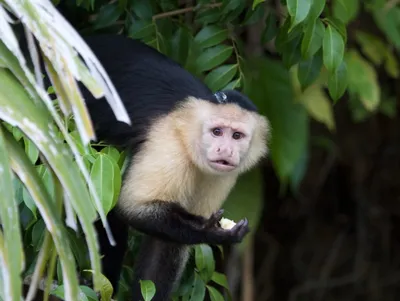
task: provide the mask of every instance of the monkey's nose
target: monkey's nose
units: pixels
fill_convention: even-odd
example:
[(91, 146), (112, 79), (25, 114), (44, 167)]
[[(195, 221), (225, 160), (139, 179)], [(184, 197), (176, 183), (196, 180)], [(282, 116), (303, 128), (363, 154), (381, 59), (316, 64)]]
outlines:
[(232, 149), (228, 147), (217, 147), (216, 149), (216, 153), (223, 155), (225, 155), (231, 157), (233, 156), (233, 149)]

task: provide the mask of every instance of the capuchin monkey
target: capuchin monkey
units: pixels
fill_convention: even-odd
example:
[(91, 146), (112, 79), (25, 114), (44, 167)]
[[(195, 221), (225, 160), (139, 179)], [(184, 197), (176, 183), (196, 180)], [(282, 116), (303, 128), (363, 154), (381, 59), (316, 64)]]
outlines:
[(212, 92), (207, 86), (177, 63), (150, 47), (136, 40), (117, 35), (99, 35), (84, 38), (86, 42), (100, 61), (113, 82), (131, 119), (132, 125), (118, 121), (105, 99), (95, 99), (82, 84), (81, 89), (90, 113), (98, 139), (118, 147), (128, 148), (131, 153), (128, 166), (124, 174), (120, 196), (116, 206), (107, 216), (111, 229), (116, 241), (116, 246), (111, 246), (101, 222), (96, 222), (102, 255), (103, 274), (110, 280), (116, 294), (124, 256), (127, 248), (128, 226), (145, 234), (134, 267), (133, 301), (142, 300), (139, 280), (152, 280), (156, 286), (156, 294), (152, 301), (165, 301), (169, 299), (174, 286), (178, 284), (188, 258), (190, 245), (205, 243), (213, 245), (239, 243), (249, 231), (248, 219), (241, 220), (231, 229), (223, 229), (219, 223), (223, 214), (221, 206), (233, 187), (239, 175), (255, 166), (268, 153), (267, 142), (269, 131), (269, 121), (257, 112), (257, 108), (246, 96), (235, 90)]
[(232, 229), (222, 229), (219, 223), (223, 213), (220, 208), (233, 187), (239, 175), (253, 167), (267, 154), (267, 137), (269, 133), (269, 124), (266, 118), (258, 113), (256, 107), (246, 96), (235, 90), (222, 91), (214, 93), (203, 83), (177, 63), (150, 47), (136, 40), (117, 35), (97, 35), (84, 39), (105, 68), (117, 90), (131, 119), (132, 125), (117, 121), (107, 102), (103, 99), (94, 99), (86, 89), (82, 88), (98, 139), (120, 147), (129, 147), (131, 154), (129, 164), (124, 174), (122, 187), (117, 205), (107, 216), (117, 244), (111, 247), (100, 221), (98, 226), (103, 262), (103, 273), (111, 282), (116, 293), (123, 259), (126, 250), (129, 226), (145, 234), (134, 267), (133, 301), (142, 300), (139, 280), (152, 280), (156, 286), (156, 294), (152, 301), (168, 301), (174, 285), (178, 284), (188, 258), (190, 245), (203, 243), (213, 245), (239, 243), (249, 231), (247, 219), (240, 220)]

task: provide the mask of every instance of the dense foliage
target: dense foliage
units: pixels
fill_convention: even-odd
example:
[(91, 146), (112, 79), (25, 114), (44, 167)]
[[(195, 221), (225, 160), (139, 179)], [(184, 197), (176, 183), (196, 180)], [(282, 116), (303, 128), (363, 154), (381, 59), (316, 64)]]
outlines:
[[(229, 88), (242, 89), (271, 121), (270, 159), (284, 189), (296, 190), (305, 172), (310, 144), (315, 143), (328, 148), (332, 145), (325, 139), (310, 139), (309, 124), (311, 118), (321, 123), (330, 131), (335, 131), (333, 106), (346, 92), (354, 121), (361, 121), (378, 112), (393, 116), (396, 101), (389, 96), (392, 87), (378, 83), (377, 69), (382, 69), (391, 79), (399, 76), (396, 54), (400, 46), (400, 10), (395, 1), (375, 0), (283, 0), (279, 1), (209, 0), (189, 1), (167, 0), (67, 0), (52, 2), (81, 35), (112, 32), (141, 40), (174, 59), (203, 80), (214, 91)], [(0, 300), (7, 296), (19, 301), (21, 294), (20, 270), (26, 282), (36, 285), (43, 276), (47, 275), (46, 290), (70, 300), (79, 300), (74, 297), (81, 290), (80, 300), (98, 300), (96, 293), (84, 283), (83, 278), (89, 281), (94, 277), (95, 290), (100, 290), (102, 300), (109, 300), (112, 288), (99, 271), (99, 256), (92, 225), (98, 211), (103, 218), (114, 206), (118, 198), (126, 153), (106, 145), (86, 143), (94, 136), (74, 80), (80, 77), (96, 97), (111, 89), (96, 76), (94, 69), (87, 70), (82, 61), (73, 58), (72, 45), (89, 61), (90, 56), (70, 33), (57, 28), (64, 21), (54, 12), (46, 12), (40, 8), (39, 2), (48, 7), (52, 4), (45, 0), (34, 2), (15, 0), (1, 0), (0, 7), (0, 170), (2, 180), (0, 184), (0, 218), (2, 226), (0, 233), (0, 259), (8, 264), (2, 264)], [(230, 295), (226, 276), (216, 270), (214, 257), (221, 251), (201, 244), (195, 248), (182, 282), (174, 295), (185, 300), (203, 300), (206, 294), (213, 300), (222, 300)], [(45, 92), (40, 84), (40, 75), (29, 72), (17, 50), (8, 17), (24, 17), (26, 29), (39, 39), (41, 50), (49, 57), (46, 61), (54, 88)], [(242, 177), (225, 205), (227, 217), (236, 220), (248, 216), (252, 229), (257, 229), (262, 203), (259, 171), (255, 170)], [(128, 296), (133, 262), (140, 235), (132, 232), (131, 250), (124, 269), (119, 299), (124, 300)], [(384, 34), (385, 40), (376, 34), (358, 29), (347, 30), (361, 13), (367, 14)], [(150, 300), (154, 288), (150, 282), (143, 282), (144, 300)], [(251, 235), (239, 246), (241, 250), (251, 244)], [(47, 95), (56, 94), (58, 100), (52, 104)], [(63, 63), (56, 59), (56, 52), (64, 58)], [(80, 271), (81, 287), (74, 269)], [(45, 45), (60, 45), (51, 51)], [(53, 289), (49, 285), (54, 277), (55, 283)], [(60, 46), (68, 46), (68, 54)], [(117, 113), (124, 119), (124, 111)]]

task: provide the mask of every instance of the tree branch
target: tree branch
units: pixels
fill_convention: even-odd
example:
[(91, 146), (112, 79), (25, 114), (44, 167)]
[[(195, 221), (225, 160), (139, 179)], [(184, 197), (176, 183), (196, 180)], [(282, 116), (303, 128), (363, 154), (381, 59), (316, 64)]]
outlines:
[[(158, 19), (169, 17), (176, 15), (183, 14), (190, 12), (196, 11), (198, 9), (194, 6), (190, 6), (192, 7), (188, 7), (180, 9), (179, 9), (172, 11), (160, 13), (153, 16), (152, 19), (154, 21)], [(201, 8), (216, 8), (222, 6), (222, 3), (214, 3), (212, 4), (208, 4)]]

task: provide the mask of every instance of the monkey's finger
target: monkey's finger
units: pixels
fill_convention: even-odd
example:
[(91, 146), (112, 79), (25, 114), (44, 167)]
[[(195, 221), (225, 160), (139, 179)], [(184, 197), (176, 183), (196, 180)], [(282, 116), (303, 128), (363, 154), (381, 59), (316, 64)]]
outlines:
[(220, 217), (221, 218), (224, 212), (224, 209), (222, 209), (218, 210), (215, 214), (215, 216), (217, 216), (219, 221)]
[(245, 218), (244, 221), (243, 225), (240, 229), (239, 232), (239, 236), (244, 237), (244, 235), (245, 235), (249, 232), (250, 232), (249, 224), (247, 218)]
[(205, 228), (210, 228), (215, 226), (219, 221), (222, 217), (224, 212), (224, 209), (221, 209), (211, 215), (209, 219), (208, 219), (206, 223)]
[(245, 220), (241, 220), (231, 229), (231, 233), (235, 236), (237, 236), (240, 230), (243, 226), (245, 224)]
[(238, 242), (240, 242), (243, 238), (250, 230), (248, 224), (248, 220), (245, 218), (237, 223), (233, 230), (234, 230), (233, 235), (236, 237)]

